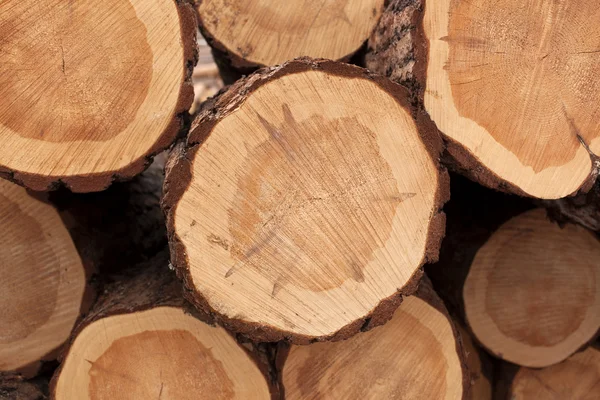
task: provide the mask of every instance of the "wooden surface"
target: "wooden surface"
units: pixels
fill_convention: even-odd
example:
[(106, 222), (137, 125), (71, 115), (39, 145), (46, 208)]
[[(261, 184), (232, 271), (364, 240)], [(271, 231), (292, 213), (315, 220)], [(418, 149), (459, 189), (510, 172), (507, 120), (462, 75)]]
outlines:
[(599, 21), (600, 12), (593, 1), (573, 2), (565, 0), (551, 2), (533, 1), (525, 8), (522, 1), (506, 0), (492, 3), (484, 0), (469, 1), (443, 0), (391, 0), (369, 42), (366, 58), (366, 66), (410, 87), (448, 142), (447, 151), (453, 158), (451, 164), (455, 169), (488, 187), (522, 195), (546, 199), (561, 198), (589, 188), (596, 178), (599, 123), (600, 110), (595, 104), (599, 91), (596, 77), (599, 71), (597, 59), (600, 42), (595, 35), (589, 33), (590, 21)]
[(417, 130), (400, 87), (382, 80), (366, 79), (362, 69), (328, 61), (318, 63), (308, 59), (293, 62), (240, 82), (219, 98), (212, 109), (206, 109), (194, 123), (186, 147), (174, 150), (167, 175), (164, 205), (168, 214), (174, 265), (179, 267), (197, 305), (222, 317), (227, 326), (261, 340), (305, 341), (311, 338), (341, 338), (359, 330), (368, 315), (375, 324), (384, 323), (400, 300), (399, 293), (409, 293), (424, 261), (436, 257), (444, 216), (437, 213), (447, 190), (446, 176), (432, 156), (436, 150), (435, 138)]
[[(56, 209), (30, 196), (25, 189), (7, 181), (0, 180), (0, 219), (2, 228), (0, 238), (2, 244), (0, 251), (0, 372), (23, 369), (42, 360), (66, 341), (80, 313), (86, 282), (86, 275), (82, 261), (64, 224)], [(35, 368), (25, 373), (36, 372)]]
[(510, 395), (510, 400), (549, 399), (556, 400), (562, 399), (577, 400), (592, 400), (600, 398), (600, 352), (597, 348), (591, 347), (586, 350), (576, 354), (564, 361), (548, 368), (540, 369), (521, 368), (513, 380)]
[(311, 0), (289, 1), (267, 0), (201, 0), (197, 5), (203, 34), (207, 37), (212, 46), (227, 53), (234, 66), (266, 66), (278, 64), (302, 56), (339, 60), (348, 58), (359, 49), (368, 37), (375, 26), (383, 10), (384, 0), (355, 0), (351, 2), (336, 0)]
[(305, 346), (292, 346), (281, 371), (281, 380), (287, 399), (319, 399), (323, 398), (342, 399), (423, 399), (456, 400), (465, 398), (465, 385), (469, 384), (463, 365), (464, 361), (462, 349), (457, 343), (456, 333), (439, 298), (408, 296), (388, 323), (342, 342), (330, 343), (317, 343)]
[(535, 209), (513, 218), (499, 228), (476, 255), (464, 285), (464, 299), (467, 321), (478, 340), (491, 352), (501, 358), (520, 365), (532, 367), (542, 367), (554, 364), (565, 359), (595, 336), (600, 328), (600, 286), (597, 282), (600, 272), (600, 244), (593, 234), (578, 226), (568, 225), (562, 228), (546, 219), (545, 209)]
[(0, 172), (3, 176), (36, 190), (45, 190), (61, 183), (75, 191), (86, 192), (105, 189), (115, 178), (128, 178), (142, 171), (148, 163), (148, 158), (167, 147), (179, 132), (182, 114), (191, 106), (193, 92), (190, 80), (191, 68), (195, 63), (195, 24), (192, 7), (188, 4), (173, 0), (164, 1), (118, 0), (96, 3), (83, 2), (67, 3), (56, 0), (41, 3), (28, 1), (6, 1), (0, 4), (0, 14), (4, 17), (0, 29), (0, 133), (4, 141), (0, 154)]

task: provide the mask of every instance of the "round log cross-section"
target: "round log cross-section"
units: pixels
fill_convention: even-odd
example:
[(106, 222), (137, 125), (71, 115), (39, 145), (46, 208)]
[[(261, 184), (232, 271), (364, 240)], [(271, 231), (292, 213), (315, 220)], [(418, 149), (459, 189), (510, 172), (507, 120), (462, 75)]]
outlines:
[(168, 146), (175, 138), (182, 123), (181, 118), (192, 102), (191, 69), (194, 63), (196, 26), (193, 7), (182, 1), (110, 0), (102, 2), (20, 1), (7, 0), (0, 4), (0, 134), (2, 145), (0, 152), (0, 175), (35, 190), (48, 190), (61, 183), (75, 191), (84, 192), (103, 190), (114, 180), (128, 178), (142, 171), (149, 163), (149, 158)]
[(436, 259), (445, 219), (440, 209), (448, 194), (447, 176), (437, 162), (440, 140), (429, 131), (423, 117), (413, 121), (403, 88), (362, 69), (337, 62), (300, 59), (276, 68), (263, 70), (236, 84), (203, 110), (193, 125), (188, 141), (173, 152), (167, 173), (164, 206), (167, 212), (174, 263), (185, 277), (191, 300), (232, 329), (263, 341), (286, 339), (296, 342), (344, 338), (360, 330), (386, 322), (404, 294), (413, 292), (423, 263)]

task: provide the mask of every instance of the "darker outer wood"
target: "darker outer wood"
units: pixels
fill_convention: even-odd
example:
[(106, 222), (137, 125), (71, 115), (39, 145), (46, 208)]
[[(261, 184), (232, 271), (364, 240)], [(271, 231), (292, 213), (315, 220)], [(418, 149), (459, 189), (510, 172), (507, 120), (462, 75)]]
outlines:
[[(461, 335), (456, 327), (454, 320), (450, 316), (443, 302), (439, 297), (434, 290), (430, 280), (424, 274), (418, 288), (414, 295), (425, 301), (430, 305), (435, 308), (447, 318), (452, 328), (453, 333), (456, 340), (456, 351), (461, 364), (462, 374), (463, 393), (462, 398), (464, 400), (471, 399), (470, 394), (471, 378), (467, 363), (467, 359)], [(283, 369), (289, 355), (291, 347), (290, 343), (280, 342), (277, 346), (277, 350), (275, 356), (275, 367), (277, 371), (279, 383), (283, 395), (285, 398), (285, 388), (283, 384)], [(391, 364), (390, 369), (395, 368)], [(439, 377), (432, 376), (434, 379)], [(360, 359), (359, 355), (356, 359)]]
[(167, 166), (162, 206), (167, 218), (167, 228), (172, 262), (180, 279), (184, 282), (186, 298), (199, 309), (212, 316), (214, 320), (228, 329), (243, 335), (257, 342), (272, 342), (283, 340), (296, 344), (306, 344), (317, 341), (343, 340), (361, 331), (365, 331), (387, 322), (402, 300), (402, 296), (415, 293), (423, 270), (417, 270), (406, 285), (391, 296), (381, 300), (371, 313), (347, 325), (335, 333), (318, 337), (311, 337), (240, 319), (231, 318), (217, 313), (210, 304), (208, 299), (194, 287), (190, 271), (186, 250), (175, 229), (175, 210), (177, 204), (191, 183), (192, 177), (192, 164), (197, 150), (208, 137), (216, 124), (243, 103), (253, 91), (265, 84), (286, 75), (316, 70), (323, 71), (336, 76), (367, 79), (375, 83), (384, 91), (390, 94), (407, 110), (411, 111), (424, 144), (428, 151), (433, 162), (439, 166), (438, 175), (438, 185), (435, 199), (436, 211), (430, 221), (426, 250), (421, 265), (437, 261), (439, 248), (445, 229), (445, 214), (441, 209), (449, 198), (449, 179), (446, 169), (437, 162), (442, 149), (442, 142), (431, 122), (422, 111), (413, 109), (408, 102), (406, 89), (385, 78), (358, 67), (323, 59), (300, 58), (275, 67), (265, 68), (231, 86), (220, 95), (205, 102), (201, 110), (193, 122), (190, 133), (186, 141), (179, 144), (172, 150)]
[(194, 8), (188, 0), (172, 0), (178, 8), (181, 34), (181, 41), (184, 47), (184, 67), (185, 79), (179, 91), (178, 101), (173, 112), (173, 119), (162, 134), (145, 154), (127, 166), (119, 170), (88, 174), (82, 174), (70, 176), (51, 176), (11, 170), (8, 166), (0, 165), (0, 177), (36, 191), (46, 191), (55, 190), (62, 187), (66, 188), (73, 192), (95, 192), (104, 190), (114, 183), (129, 180), (146, 169), (152, 162), (155, 156), (170, 146), (181, 133), (185, 133), (189, 125), (189, 115), (188, 111), (194, 99), (194, 91), (192, 81), (192, 71), (197, 62), (198, 58), (196, 39), (197, 26)]
[[(428, 0), (392, 0), (384, 12), (377, 27), (369, 39), (367, 51), (365, 58), (366, 67), (377, 73), (382, 74), (410, 89), (412, 103), (424, 111), (424, 93), (426, 89), (426, 78), (429, 55), (429, 43), (424, 32), (423, 23), (424, 9)], [(443, 162), (451, 169), (483, 185), (493, 189), (526, 197), (532, 197), (516, 186), (508, 182), (479, 162), (476, 157), (460, 143), (444, 135), (438, 130), (444, 140), (445, 148)], [(573, 195), (589, 191), (595, 182), (598, 172), (599, 158), (590, 152), (592, 167), (588, 178)]]
[[(200, 313), (183, 299), (181, 284), (170, 269), (168, 248), (164, 248), (155, 257), (121, 273), (111, 277), (112, 282), (106, 286), (103, 293), (86, 317), (80, 322), (73, 332), (67, 348), (61, 356), (60, 361), (65, 360), (76, 338), (86, 327), (95, 322), (111, 316), (129, 314), (161, 307), (172, 307), (181, 309), (202, 321), (211, 324), (210, 316)], [(258, 345), (247, 345), (242, 347), (263, 373), (271, 391), (273, 400), (279, 398), (278, 384), (270, 378), (272, 374), (268, 365), (263, 364), (266, 357), (262, 355)], [(62, 370), (62, 364), (55, 372), (50, 385), (50, 397), (55, 399), (57, 382)]]

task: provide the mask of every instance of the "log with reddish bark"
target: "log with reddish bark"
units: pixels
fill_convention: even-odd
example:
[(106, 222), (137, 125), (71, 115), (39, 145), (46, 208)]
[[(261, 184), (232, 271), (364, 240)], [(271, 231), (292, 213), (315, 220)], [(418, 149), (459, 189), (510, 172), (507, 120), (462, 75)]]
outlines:
[(0, 176), (35, 190), (48, 190), (63, 185), (76, 192), (89, 192), (103, 190), (113, 182), (131, 178), (147, 167), (154, 156), (172, 143), (184, 125), (193, 97), (191, 75), (196, 59), (196, 25), (194, 8), (185, 0), (111, 0), (99, 2), (24, 1), (3, 1), (0, 5), (1, 24), (0, 29), (0, 132), (2, 143), (0, 150)]
[(441, 142), (420, 113), (413, 114), (403, 87), (358, 67), (326, 60), (299, 59), (277, 67), (264, 69), (233, 85), (219, 97), (208, 102), (196, 118), (186, 142), (175, 148), (168, 163), (164, 203), (173, 263), (188, 289), (187, 296), (192, 302), (228, 328), (258, 341), (286, 340), (297, 343), (342, 339), (388, 321), (404, 295), (414, 292), (424, 263), (435, 261), (446, 218), (440, 210), (448, 195), (447, 172), (438, 163)]
[(392, 0), (369, 41), (366, 63), (367, 67), (411, 87), (414, 101), (424, 108), (445, 138), (451, 164), (458, 170), (484, 185), (505, 191), (545, 199), (556, 199), (589, 189), (598, 175), (598, 166), (600, 110), (596, 105), (600, 88), (597, 77), (600, 72), (597, 55), (600, 44), (596, 36), (588, 33), (589, 24), (600, 21), (600, 11), (595, 1), (572, 1), (534, 2), (525, 6), (521, 0), (505, 0), (494, 2), (483, 0), (462, 1), (448, 0)]
[[(281, 385), (287, 399), (347, 398), (393, 398), (419, 400), (438, 399), (457, 400), (470, 398), (471, 378), (466, 366), (466, 357), (460, 337), (442, 302), (437, 296), (425, 277), (415, 296), (407, 297), (386, 325), (353, 337), (345, 341), (332, 343), (317, 343), (304, 346), (280, 345), (277, 363), (279, 367)], [(481, 396), (476, 400), (485, 400)]]
[(168, 253), (165, 249), (152, 259), (128, 271), (126, 275), (114, 278), (115, 282), (107, 287), (99, 300), (76, 329), (51, 385), (51, 397), (56, 400), (87, 399), (99, 400), (121, 398), (126, 392), (127, 398), (142, 399), (156, 398), (173, 399), (224, 398), (255, 398), (259, 399), (278, 398), (278, 386), (269, 365), (259, 353), (258, 347), (250, 347), (251, 351), (239, 344), (234, 337), (222, 328), (207, 324), (204, 318), (182, 299), (182, 286), (168, 266)]

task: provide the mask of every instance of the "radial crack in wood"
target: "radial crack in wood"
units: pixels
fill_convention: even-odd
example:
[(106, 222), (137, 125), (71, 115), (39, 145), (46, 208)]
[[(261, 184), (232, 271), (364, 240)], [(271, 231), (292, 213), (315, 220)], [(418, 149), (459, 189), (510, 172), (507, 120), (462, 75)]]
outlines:
[(385, 0), (357, 0), (350, 2), (343, 0), (312, 0), (290, 1), (266, 0), (203, 0), (197, 3), (197, 10), (200, 17), (202, 32), (212, 47), (225, 56), (233, 68), (243, 68), (274, 65), (302, 56), (319, 57), (337, 60), (347, 60), (360, 48), (372, 32), (383, 10)]
[(193, 314), (181, 296), (181, 287), (173, 272), (168, 269), (168, 252), (163, 252), (148, 263), (141, 265), (127, 277), (118, 278), (115, 283), (107, 288), (103, 296), (77, 329), (63, 362), (52, 381), (51, 394), (55, 400), (72, 399), (109, 400), (121, 398), (144, 399), (174, 399), (189, 400), (201, 398), (223, 399), (246, 398), (267, 399), (276, 398), (277, 392), (267, 379), (266, 369), (223, 328), (208, 325)]
[(446, 217), (440, 210), (448, 195), (447, 173), (437, 163), (441, 143), (421, 114), (413, 121), (403, 88), (357, 67), (325, 60), (300, 59), (275, 68), (262, 70), (237, 84), (205, 106), (194, 123), (186, 144), (173, 150), (167, 171), (163, 206), (167, 214), (173, 262), (189, 287), (189, 299), (229, 328), (261, 341), (289, 340), (304, 343), (314, 340), (342, 339), (388, 320), (404, 294), (413, 292), (423, 263), (436, 259)]
[(72, 329), (82, 310), (87, 277), (83, 264), (67, 228), (55, 208), (29, 195), (25, 189), (6, 181), (0, 180), (0, 222), (1, 226), (0, 271), (0, 372), (22, 370), (27, 375), (35, 375), (39, 360), (52, 359), (51, 355), (68, 339)]
[(463, 294), (467, 321), (478, 340), (491, 352), (501, 358), (519, 365), (531, 367), (543, 367), (557, 363), (565, 359), (595, 337), (600, 328), (600, 263), (600, 243), (592, 233), (576, 225), (567, 225), (563, 228), (549, 221), (543, 209), (534, 209), (513, 218), (501, 226), (481, 248), (476, 255), (464, 285)]
[(453, 156), (457, 168), (483, 184), (494, 188), (539, 198), (554, 199), (589, 190), (598, 173), (600, 117), (598, 76), (600, 72), (598, 60), (600, 45), (597, 35), (589, 33), (589, 27), (600, 20), (600, 11), (594, 2), (571, 2), (567, 0), (526, 2), (510, 0), (492, 2), (481, 0), (466, 1), (448, 0), (398, 0), (391, 3), (371, 39), (367, 66), (399, 80), (411, 81), (415, 94), (447, 140), (449, 153)]
[(591, 347), (586, 350), (576, 354), (564, 361), (553, 366), (541, 369), (520, 368), (516, 374), (510, 386), (510, 390), (504, 400), (554, 399), (585, 400), (592, 400), (600, 398), (600, 352), (597, 348)]
[(102, 2), (20, 1), (8, 0), (0, 4), (1, 23), (0, 28), (0, 133), (3, 145), (0, 151), (0, 175), (35, 190), (46, 190), (62, 184), (77, 192), (100, 191), (111, 184), (113, 180), (129, 178), (142, 171), (149, 163), (150, 158), (171, 144), (182, 126), (193, 97), (191, 74), (196, 55), (195, 44), (196, 25), (193, 7), (185, 1), (175, 0), (160, 1), (112, 0)]
[(424, 281), (424, 287), (419, 289), (418, 296), (407, 297), (387, 324), (342, 342), (330, 343), (317, 343), (304, 346), (291, 346), (288, 352), (281, 353), (279, 362), (282, 366), (280, 379), (286, 399), (355, 398), (392, 398), (418, 400), (440, 399), (447, 400), (467, 399), (470, 378), (465, 368), (465, 357), (457, 333), (442, 303)]

